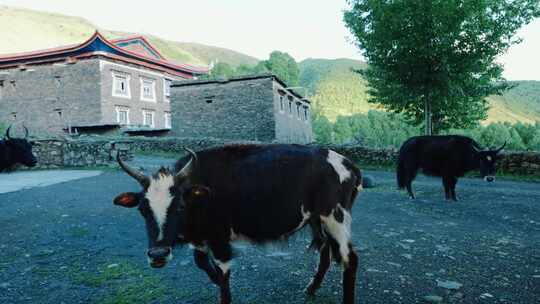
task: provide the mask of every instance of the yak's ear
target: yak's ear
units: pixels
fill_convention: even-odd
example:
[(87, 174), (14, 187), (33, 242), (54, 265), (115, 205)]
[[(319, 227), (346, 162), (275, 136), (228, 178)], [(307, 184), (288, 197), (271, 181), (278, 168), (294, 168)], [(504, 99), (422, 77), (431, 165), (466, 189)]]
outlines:
[(187, 189), (184, 193), (184, 201), (187, 203), (201, 203), (203, 202), (210, 197), (211, 193), (210, 188), (207, 187), (202, 185), (195, 185)]
[(113, 203), (116, 205), (129, 208), (133, 208), (139, 204), (138, 193), (128, 192), (127, 193), (123, 193), (119, 195), (114, 199)]

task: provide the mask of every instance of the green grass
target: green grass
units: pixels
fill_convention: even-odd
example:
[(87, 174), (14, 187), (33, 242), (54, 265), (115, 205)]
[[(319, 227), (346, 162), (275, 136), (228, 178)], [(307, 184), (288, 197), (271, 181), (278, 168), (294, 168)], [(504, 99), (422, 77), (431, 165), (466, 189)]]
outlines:
[(73, 237), (77, 237), (81, 238), (86, 236), (89, 234), (89, 230), (87, 228), (77, 227), (76, 227), (71, 229), (70, 228), (69, 232)]
[(79, 266), (74, 268), (70, 275), (72, 281), (76, 284), (98, 289), (105, 290), (105, 294), (100, 298), (96, 298), (96, 303), (116, 304), (131, 303), (149, 303), (158, 301), (164, 297), (168, 288), (167, 284), (164, 284), (159, 276), (152, 274), (146, 269), (132, 263), (125, 261), (121, 261), (116, 264), (104, 264), (94, 269), (85, 269)]

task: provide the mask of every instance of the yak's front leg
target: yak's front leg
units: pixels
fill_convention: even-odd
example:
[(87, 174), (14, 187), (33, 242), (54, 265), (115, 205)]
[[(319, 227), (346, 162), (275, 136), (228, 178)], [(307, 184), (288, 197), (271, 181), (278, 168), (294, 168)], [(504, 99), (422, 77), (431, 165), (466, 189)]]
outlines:
[(199, 268), (205, 271), (208, 276), (213, 283), (219, 286), (219, 277), (215, 267), (211, 261), (210, 260), (206, 248), (198, 248), (194, 250), (194, 260), (198, 268)]
[(230, 267), (232, 256), (232, 249), (230, 244), (225, 242), (218, 242), (213, 244), (209, 244), (214, 258), (214, 262), (217, 267), (216, 271), (218, 275), (218, 286), (220, 287), (221, 299), (221, 304), (231, 304), (231, 296), (229, 283), (230, 273)]

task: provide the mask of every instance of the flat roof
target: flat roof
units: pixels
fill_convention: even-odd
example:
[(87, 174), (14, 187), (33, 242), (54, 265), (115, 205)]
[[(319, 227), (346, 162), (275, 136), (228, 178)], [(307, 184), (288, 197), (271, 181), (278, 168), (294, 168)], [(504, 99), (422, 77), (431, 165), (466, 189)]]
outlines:
[(189, 80), (185, 80), (173, 81), (172, 87), (180, 87), (200, 85), (220, 83), (218, 84), (224, 84), (232, 82), (236, 82), (252, 80), (261, 79), (271, 78), (283, 86), (285, 90), (300, 99), (308, 103), (311, 103), (308, 99), (292, 89), (288, 88), (286, 84), (274, 74), (268, 73), (261, 74), (257, 74), (238, 76), (233, 77), (225, 79), (205, 79)]

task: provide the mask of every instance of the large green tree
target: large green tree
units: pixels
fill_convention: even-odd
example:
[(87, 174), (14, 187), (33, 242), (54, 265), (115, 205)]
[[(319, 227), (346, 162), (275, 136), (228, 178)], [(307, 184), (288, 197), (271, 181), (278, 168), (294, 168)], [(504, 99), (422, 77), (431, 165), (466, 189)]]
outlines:
[(297, 86), (299, 82), (299, 77), (300, 71), (298, 65), (292, 56), (287, 53), (282, 52), (278, 51), (273, 51), (270, 55), (268, 60), (263, 61), (262, 63), (266, 69), (270, 71), (276, 75), (289, 86)]
[(344, 14), (344, 21), (352, 33), (369, 66), (366, 70), (360, 71), (369, 82), (370, 102), (382, 104), (387, 110), (404, 113), (408, 119), (418, 125), (425, 121), (426, 133), (437, 132), (445, 129), (470, 127), (486, 117), (488, 106), (484, 98), (491, 94), (499, 94), (508, 87), (502, 76), (503, 66), (496, 61), (497, 57), (520, 40), (515, 34), (518, 29), (540, 15), (539, 0), (348, 0), (350, 7)]

